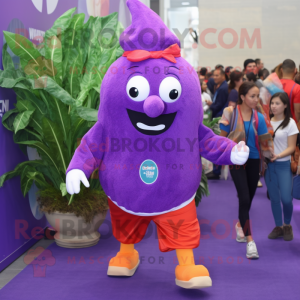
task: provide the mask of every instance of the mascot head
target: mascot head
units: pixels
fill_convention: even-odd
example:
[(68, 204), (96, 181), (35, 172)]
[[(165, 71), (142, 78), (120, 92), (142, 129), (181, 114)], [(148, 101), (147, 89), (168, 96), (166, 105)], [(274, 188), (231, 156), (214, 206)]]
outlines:
[(193, 67), (180, 55), (180, 41), (166, 26), (157, 14), (138, 0), (128, 0), (127, 4), (132, 16), (132, 23), (122, 34), (120, 38), (120, 44), (124, 50), (123, 56), (113, 63), (108, 70), (103, 80), (100, 95), (100, 106), (98, 118), (111, 135), (115, 137), (141, 138), (154, 135), (164, 138), (185, 138), (191, 135), (196, 137), (199, 125), (202, 121), (202, 107), (200, 86), (198, 77)]

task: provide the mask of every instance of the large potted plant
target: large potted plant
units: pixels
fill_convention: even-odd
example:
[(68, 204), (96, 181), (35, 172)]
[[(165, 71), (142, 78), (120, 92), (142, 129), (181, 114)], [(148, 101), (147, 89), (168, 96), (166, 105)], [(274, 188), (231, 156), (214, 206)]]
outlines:
[[(202, 156), (201, 160), (202, 164), (202, 174), (200, 184), (198, 188), (196, 193), (195, 200), (196, 206), (198, 206), (202, 199), (202, 198), (206, 196), (206, 197), (210, 195), (209, 191), (208, 182), (206, 175), (204, 164), (207, 160), (205, 160)], [(219, 135), (220, 134), (220, 130), (218, 124), (218, 120), (219, 122), (220, 118), (216, 118), (212, 120), (211, 120), (208, 118), (204, 118), (203, 120), (203, 124), (212, 130), (214, 133)]]
[[(21, 176), (21, 187), (24, 197), (34, 183), (38, 188), (38, 202), (48, 221), (57, 231), (55, 238), (57, 244), (63, 247), (86, 247), (94, 245), (98, 242), (100, 236), (98, 229), (105, 217), (108, 208), (107, 199), (97, 178), (97, 169), (91, 177), (89, 189), (82, 188), (80, 193), (72, 196), (67, 194), (65, 182), (65, 172), (81, 138), (97, 122), (97, 112), (100, 102), (99, 95), (101, 83), (107, 69), (124, 52), (118, 42), (118, 34), (123, 28), (118, 21), (117, 12), (105, 17), (92, 17), (84, 24), (84, 14), (74, 14), (75, 8), (68, 11), (55, 21), (53, 27), (46, 31), (44, 39), (40, 44), (36, 45), (23, 36), (8, 32), (4, 32), (6, 43), (3, 48), (3, 66), (4, 70), (0, 70), (0, 87), (13, 89), (18, 97), (14, 108), (5, 113), (2, 119), (2, 124), (13, 133), (14, 142), (20, 145), (22, 150), (27, 154), (27, 147), (36, 149), (39, 159), (25, 161), (17, 165), (15, 169), (2, 175), (0, 179), (0, 188), (7, 179), (17, 176)], [(16, 69), (7, 50), (8, 46), (20, 59), (20, 66)]]

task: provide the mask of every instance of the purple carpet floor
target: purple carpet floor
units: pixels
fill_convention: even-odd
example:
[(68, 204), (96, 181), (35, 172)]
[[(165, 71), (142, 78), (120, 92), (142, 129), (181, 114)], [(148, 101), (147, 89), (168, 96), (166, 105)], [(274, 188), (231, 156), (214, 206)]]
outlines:
[(238, 202), (233, 181), (209, 181), (210, 197), (204, 198), (197, 209), (202, 235), (200, 245), (194, 252), (196, 263), (201, 263), (208, 268), (213, 284), (211, 288), (200, 290), (186, 290), (176, 286), (174, 271), (177, 263), (175, 250), (164, 254), (159, 251), (155, 227), (152, 223), (148, 230), (145, 239), (136, 245), (142, 262), (133, 277), (128, 278), (116, 277), (108, 277), (106, 273), (109, 259), (119, 251), (119, 244), (112, 235), (109, 214), (104, 225), (100, 228), (101, 238), (98, 245), (89, 248), (79, 249), (65, 249), (53, 244), (48, 248), (55, 260), (44, 269), (34, 268), (30, 264), (0, 291), (0, 300), (42, 300), (65, 299), (79, 300), (84, 299), (92, 300), (97, 299), (111, 300), (118, 299), (142, 300), (153, 299), (198, 299), (237, 300), (260, 299), (265, 300), (300, 299), (300, 201), (294, 199), (294, 213), (292, 223), (294, 231), (294, 240), (290, 242), (282, 240), (270, 240), (266, 237), (275, 226), (271, 210), (270, 202), (267, 198), (265, 184), (263, 188), (258, 188), (250, 213), (254, 239), (257, 245), (260, 259), (251, 261), (246, 258), (246, 244), (236, 242), (234, 225), (237, 220)]

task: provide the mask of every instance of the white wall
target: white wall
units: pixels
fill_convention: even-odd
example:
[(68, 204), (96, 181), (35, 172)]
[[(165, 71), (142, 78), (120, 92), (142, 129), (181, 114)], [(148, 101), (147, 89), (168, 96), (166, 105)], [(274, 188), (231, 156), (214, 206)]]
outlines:
[[(206, 29), (211, 28), (215, 29), (217, 33), (208, 33), (204, 38), (207, 44), (216, 44), (216, 48), (212, 49), (208, 49), (199, 37), (198, 52), (198, 59), (199, 67), (205, 66), (212, 68), (219, 63), (225, 66), (231, 65), (242, 69), (244, 60), (248, 58), (262, 58), (266, 68), (270, 70), (287, 58), (293, 59), (298, 67), (300, 63), (300, 0), (253, 0), (249, 1), (243, 0), (198, 0), (199, 12), (199, 24), (198, 31), (200, 35), (204, 33)], [(170, 23), (170, 10), (172, 0), (160, 0), (160, 16), (170, 29), (174, 28), (174, 23), (177, 23), (176, 27), (180, 28), (187, 25), (186, 17), (181, 18), (177, 18)], [(229, 48), (221, 43), (229, 44), (233, 42), (233, 34), (226, 32), (222, 39), (220, 35), (222, 30), (233, 31), (236, 35), (236, 45)], [(189, 55), (192, 50), (188, 44), (188, 39), (183, 51), (186, 55), (187, 60), (191, 63)], [(249, 44), (245, 39), (246, 35), (255, 38), (253, 45)], [(243, 49), (241, 41), (245, 41)], [(177, 12), (173, 12), (171, 15), (175, 16)], [(187, 10), (183, 6), (182, 11)]]
[(149, 7), (150, 7), (150, 0), (140, 0), (140, 1)]
[[(215, 43), (217, 47), (214, 49), (209, 49), (200, 42), (199, 49), (199, 62), (200, 66), (208, 66), (213, 67), (220, 62), (225, 66), (231, 65), (243, 67), (244, 60), (248, 58), (262, 58), (266, 68), (270, 70), (285, 59), (289, 58), (294, 60), (298, 66), (300, 62), (300, 0), (254, 0), (250, 1), (234, 0), (199, 0), (199, 33), (203, 32), (206, 28), (213, 28), (217, 30), (216, 34), (208, 33), (205, 39), (207, 43)], [(237, 45), (230, 49), (226, 49), (220, 45), (218, 40), (219, 34), (224, 28), (230, 28), (236, 32), (238, 36)], [(261, 37), (261, 49), (256, 40), (251, 49), (246, 42), (243, 50), (240, 46), (242, 28), (245, 28), (251, 38), (255, 28), (257, 31), (257, 37)], [(226, 33), (223, 40), (225, 43), (230, 44), (233, 40), (232, 34)]]

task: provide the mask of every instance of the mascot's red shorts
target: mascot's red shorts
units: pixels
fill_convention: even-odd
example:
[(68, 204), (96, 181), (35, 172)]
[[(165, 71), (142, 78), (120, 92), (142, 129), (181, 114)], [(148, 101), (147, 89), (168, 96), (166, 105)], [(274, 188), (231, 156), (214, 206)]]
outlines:
[[(163, 214), (154, 216), (141, 216), (130, 214), (122, 210), (109, 199), (108, 200), (112, 224), (113, 234), (118, 241), (124, 244), (135, 244), (141, 241), (145, 235), (150, 221), (153, 221), (157, 227), (157, 238), (159, 242), (159, 247), (160, 251), (165, 252), (171, 251), (177, 249), (192, 249), (199, 246), (200, 238), (200, 228), (197, 216), (195, 202), (194, 200), (186, 206), (180, 209)], [(153, 234), (152, 229), (148, 231), (147, 236), (151, 236)]]

